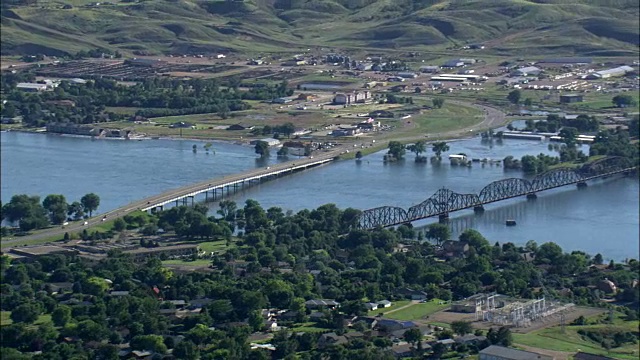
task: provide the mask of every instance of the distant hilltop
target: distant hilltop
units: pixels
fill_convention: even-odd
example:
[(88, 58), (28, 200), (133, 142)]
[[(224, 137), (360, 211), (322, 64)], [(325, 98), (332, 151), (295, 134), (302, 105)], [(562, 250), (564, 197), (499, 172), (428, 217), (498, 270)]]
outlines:
[(513, 54), (537, 54), (599, 56), (637, 55), (640, 41), (638, 0), (575, 0), (569, 4), (562, 0), (529, 1), (515, 0), (444, 0), (389, 2), (381, 0), (349, 1), (345, 0), (275, 1), (256, 0), (234, 1), (166, 1), (160, 0), (116, 2), (96, 2), (79, 5), (56, 3), (37, 3), (25, 0), (3, 1), (2, 21), (3, 35), (1, 49), (3, 55), (11, 54), (74, 55), (81, 51), (107, 50), (115, 55), (206, 54), (219, 57), (220, 53), (247, 53), (297, 51), (310, 47), (361, 48), (393, 50), (403, 49), (482, 52), (500, 55)]

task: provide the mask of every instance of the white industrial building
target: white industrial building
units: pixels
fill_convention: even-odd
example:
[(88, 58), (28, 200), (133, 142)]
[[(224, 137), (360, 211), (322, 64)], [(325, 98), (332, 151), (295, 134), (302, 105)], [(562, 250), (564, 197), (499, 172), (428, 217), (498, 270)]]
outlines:
[(588, 75), (586, 79), (604, 79), (608, 78), (613, 77), (623, 76), (630, 72), (634, 71), (633, 67), (627, 66), (622, 66), (614, 68), (595, 72)]

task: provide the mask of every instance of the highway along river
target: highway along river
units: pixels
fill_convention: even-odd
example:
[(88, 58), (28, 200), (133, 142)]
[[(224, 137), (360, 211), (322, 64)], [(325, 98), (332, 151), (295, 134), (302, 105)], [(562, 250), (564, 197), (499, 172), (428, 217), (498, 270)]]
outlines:
[[(108, 211), (145, 197), (190, 184), (255, 168), (265, 167), (279, 162), (274, 151), (270, 159), (258, 159), (252, 147), (218, 142), (213, 142), (213, 151), (206, 153), (201, 142), (186, 140), (155, 140), (133, 141), (101, 140), (3, 131), (0, 136), (1, 144), (1, 199), (6, 204), (12, 195), (24, 193), (45, 196), (52, 193), (64, 194), (70, 203), (88, 192), (96, 192), (101, 198), (99, 212)], [(408, 207), (419, 203), (443, 187), (462, 193), (478, 192), (490, 182), (509, 177), (523, 177), (519, 171), (507, 171), (501, 167), (474, 163), (471, 168), (450, 165), (446, 156), (453, 153), (464, 153), (473, 158), (502, 159), (509, 154), (517, 158), (527, 154), (549, 153), (546, 143), (523, 140), (507, 140), (490, 143), (474, 138), (449, 143), (451, 149), (439, 165), (414, 163), (412, 153), (407, 153), (405, 162), (384, 164), (382, 152), (370, 155), (358, 162), (354, 160), (342, 161), (277, 179), (241, 190), (230, 198), (240, 204), (247, 199), (256, 199), (266, 208), (275, 206), (294, 211), (335, 202), (340, 208), (351, 207), (364, 209), (387, 205)], [(637, 257), (639, 233), (639, 186), (637, 178), (616, 177), (593, 181), (584, 190), (571, 186), (540, 193), (534, 202), (519, 198), (488, 205), (483, 215), (474, 215), (472, 209), (453, 213), (449, 221), (455, 234), (468, 227), (477, 229), (491, 241), (525, 243), (529, 240), (558, 242), (565, 250), (581, 250), (594, 254), (600, 252), (607, 259), (621, 260), (627, 257)], [(505, 227), (506, 219), (516, 220), (517, 226)], [(217, 203), (210, 203), (212, 211), (217, 210)], [(198, 146), (196, 154), (191, 150), (194, 143)], [(423, 221), (415, 225), (425, 225), (431, 221)]]

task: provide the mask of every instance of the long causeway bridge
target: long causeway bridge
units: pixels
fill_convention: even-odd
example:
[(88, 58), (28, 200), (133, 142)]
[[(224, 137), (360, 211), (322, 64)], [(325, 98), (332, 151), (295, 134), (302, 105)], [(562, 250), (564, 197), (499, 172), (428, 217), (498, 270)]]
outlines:
[(451, 212), (472, 208), (476, 211), (483, 211), (486, 204), (522, 196), (529, 198), (535, 198), (537, 192), (574, 184), (580, 186), (586, 186), (586, 181), (621, 173), (628, 173), (634, 171), (638, 168), (638, 164), (633, 164), (629, 159), (620, 157), (608, 157), (574, 168), (565, 167), (554, 169), (538, 175), (530, 180), (519, 178), (511, 178), (495, 181), (486, 186), (477, 194), (460, 194), (444, 188), (439, 190), (433, 195), (421, 203), (407, 209), (391, 206), (384, 206), (363, 211), (359, 218), (358, 227), (362, 229), (370, 229), (378, 227), (389, 227), (437, 216), (441, 219), (446, 219)]

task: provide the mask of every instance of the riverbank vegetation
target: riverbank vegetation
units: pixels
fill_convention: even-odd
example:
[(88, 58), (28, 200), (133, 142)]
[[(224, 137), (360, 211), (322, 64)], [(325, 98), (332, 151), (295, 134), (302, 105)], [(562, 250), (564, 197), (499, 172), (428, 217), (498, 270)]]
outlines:
[[(365, 303), (385, 300), (404, 301), (407, 288), (438, 301), (401, 308), (382, 318), (409, 320), (428, 325), (427, 316), (445, 307), (444, 302), (461, 299), (482, 292), (496, 292), (518, 298), (540, 297), (617, 310), (623, 317), (616, 321), (637, 323), (638, 314), (637, 259), (605, 265), (602, 254), (591, 256), (579, 251), (565, 252), (558, 244), (529, 242), (524, 246), (508, 243), (493, 243), (474, 230), (465, 230), (458, 240), (450, 239), (449, 231), (429, 231), (430, 237), (437, 233), (439, 245), (417, 240), (425, 235), (407, 226), (396, 229), (358, 230), (355, 226), (360, 211), (353, 209), (341, 210), (330, 204), (311, 210), (285, 213), (278, 207), (265, 209), (251, 199), (242, 206), (226, 199), (216, 215), (207, 217), (203, 208), (178, 207), (147, 216), (142, 224), (125, 218), (119, 229), (164, 228), (164, 237), (173, 233), (179, 243), (213, 240), (222, 251), (209, 254), (209, 271), (179, 272), (165, 268), (159, 258), (151, 258), (138, 265), (127, 255), (113, 250), (106, 259), (93, 264), (85, 262), (82, 257), (44, 256), (34, 263), (11, 263), (6, 255), (1, 257), (2, 286), (0, 308), (14, 323), (0, 327), (3, 340), (2, 355), (20, 359), (26, 352), (43, 351), (33, 359), (68, 358), (108, 358), (122, 347), (162, 354), (173, 348), (173, 354), (193, 354), (188, 358), (215, 359), (320, 358), (321, 354), (341, 354), (331, 358), (390, 358), (390, 339), (384, 336), (357, 336), (353, 329), (371, 330), (365, 322), (352, 318), (369, 314)], [(449, 349), (433, 344), (431, 350), (413, 347), (417, 353), (437, 358), (450, 354), (476, 353), (479, 349), (494, 343), (509, 345), (516, 340), (505, 327), (487, 332), (487, 340), (472, 346), (455, 346)], [(332, 298), (341, 306), (316, 309), (307, 300)], [(250, 342), (258, 338), (267, 339), (276, 350), (251, 349)], [(453, 256), (442, 248), (447, 244), (462, 243), (469, 247)], [(604, 350), (593, 332), (584, 326), (584, 341)], [(339, 336), (352, 334), (343, 344), (324, 345), (327, 336)], [(454, 337), (450, 330), (433, 327), (436, 340)], [(278, 315), (276, 329), (272, 328), (273, 320), (263, 309), (272, 309)], [(423, 340), (422, 332), (404, 338), (414, 344)], [(606, 342), (614, 351), (616, 345), (627, 346), (626, 334), (622, 342)], [(144, 235), (145, 245), (158, 246), (156, 241)], [(468, 332), (468, 327), (456, 324), (457, 331)], [(616, 286), (602, 287), (605, 278)], [(35, 321), (43, 316), (50, 316), (42, 323)], [(294, 335), (285, 329), (298, 329)], [(274, 334), (266, 333), (267, 324)]]
[(32, 73), (22, 72), (4, 74), (0, 86), (7, 101), (2, 107), (2, 115), (8, 118), (22, 116), (22, 123), (27, 126), (37, 127), (54, 122), (66, 122), (82, 124), (124, 120), (124, 116), (114, 112), (106, 111), (106, 107), (123, 107), (142, 108), (134, 114), (143, 118), (208, 113), (214, 113), (223, 118), (227, 117), (231, 112), (249, 109), (250, 105), (243, 100), (268, 100), (293, 94), (293, 90), (288, 88), (286, 80), (277, 85), (243, 90), (238, 90), (238, 85), (224, 88), (220, 87), (220, 81), (213, 79), (193, 79), (187, 80), (165, 77), (157, 77), (146, 79), (131, 86), (121, 84), (114, 80), (99, 78), (79, 84), (64, 80), (52, 91), (33, 93), (27, 93), (15, 88), (19, 82), (35, 81), (35, 77)]
[(504, 169), (521, 169), (528, 174), (538, 174), (561, 166), (572, 167), (579, 166), (606, 156), (616, 156), (628, 159), (630, 165), (640, 163), (640, 144), (629, 136), (638, 138), (638, 117), (630, 121), (629, 130), (613, 129), (599, 131), (590, 145), (588, 156), (578, 148), (575, 128), (563, 128), (560, 133), (564, 140), (564, 144), (550, 144), (549, 148), (557, 151), (560, 155), (556, 156), (541, 154), (536, 156), (526, 155), (520, 159), (516, 159), (512, 156), (508, 156), (503, 159)]
[[(98, 209), (100, 202), (100, 197), (92, 192), (83, 196), (80, 200), (68, 204), (64, 195), (54, 194), (47, 195), (41, 204), (39, 196), (31, 196), (26, 194), (18, 195), (14, 195), (9, 202), (1, 206), (2, 214), (2, 220), (6, 220), (11, 224), (17, 224), (20, 231), (24, 232), (32, 230), (45, 228), (52, 224), (56, 225), (60, 225), (68, 221), (77, 221), (92, 216), (92, 212)], [(11, 232), (11, 228), (2, 227), (2, 232), (3, 236), (7, 235)]]

